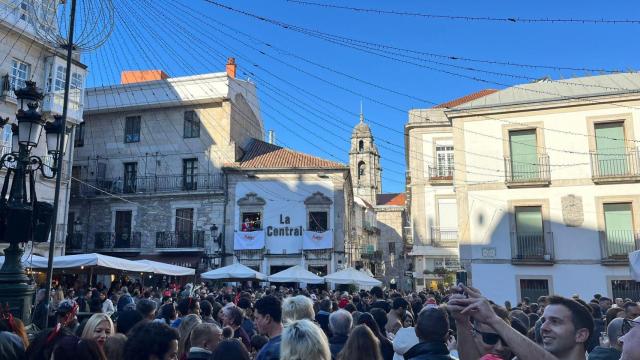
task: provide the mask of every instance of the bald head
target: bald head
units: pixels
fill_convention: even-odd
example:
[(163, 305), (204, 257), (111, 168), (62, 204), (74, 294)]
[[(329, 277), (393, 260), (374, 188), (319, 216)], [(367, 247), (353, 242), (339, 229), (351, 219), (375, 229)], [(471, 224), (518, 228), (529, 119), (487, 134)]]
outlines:
[(621, 335), (624, 319), (620, 318), (614, 318), (609, 324), (607, 328), (607, 334), (609, 338), (611, 346), (619, 350), (621, 349), (621, 345), (618, 341)]
[(222, 331), (217, 325), (209, 323), (202, 323), (195, 326), (192, 331), (190, 337), (191, 347), (198, 347), (206, 349), (210, 351), (214, 351), (221, 339)]

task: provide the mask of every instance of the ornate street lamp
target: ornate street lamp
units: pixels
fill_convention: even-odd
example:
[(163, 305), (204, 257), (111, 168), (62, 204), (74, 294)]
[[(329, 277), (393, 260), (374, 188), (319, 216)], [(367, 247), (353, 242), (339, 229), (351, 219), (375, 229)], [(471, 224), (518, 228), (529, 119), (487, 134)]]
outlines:
[[(53, 204), (37, 201), (35, 178), (38, 170), (43, 177), (53, 179), (60, 170), (59, 164), (47, 165), (39, 156), (31, 155), (31, 150), (38, 145), (43, 128), (47, 128), (47, 137), (63, 134), (60, 128), (61, 121), (58, 117), (54, 126), (47, 125), (38, 109), (43, 94), (33, 81), (26, 81), (26, 87), (15, 91), (20, 107), (16, 114), (17, 125), (12, 125), (13, 138), (11, 151), (0, 158), (0, 169), (7, 168), (0, 194), (0, 242), (9, 243), (9, 247), (4, 250), (5, 261), (0, 271), (0, 304), (8, 304), (12, 312), (24, 321), (28, 321), (34, 288), (24, 270), (21, 258), (24, 252), (24, 244), (30, 241), (37, 242), (47, 242), (51, 229), (51, 220), (53, 213)], [(49, 173), (45, 172), (45, 168), (51, 169)], [(4, 126), (9, 119), (0, 124)]]

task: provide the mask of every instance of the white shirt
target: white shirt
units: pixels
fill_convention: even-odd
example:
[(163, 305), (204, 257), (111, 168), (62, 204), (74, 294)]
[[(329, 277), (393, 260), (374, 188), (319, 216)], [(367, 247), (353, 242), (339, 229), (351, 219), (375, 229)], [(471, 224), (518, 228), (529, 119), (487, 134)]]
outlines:
[(103, 302), (102, 307), (102, 312), (110, 316), (111, 315), (115, 312), (115, 309), (113, 304), (111, 300), (109, 299), (107, 299)]

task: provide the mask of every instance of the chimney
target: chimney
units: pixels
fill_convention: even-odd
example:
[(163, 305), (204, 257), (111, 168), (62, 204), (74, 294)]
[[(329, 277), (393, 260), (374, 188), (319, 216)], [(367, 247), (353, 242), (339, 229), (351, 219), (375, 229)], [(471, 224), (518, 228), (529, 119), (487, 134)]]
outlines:
[(235, 78), (236, 76), (236, 67), (235, 58), (231, 57), (229, 57), (226, 65), (226, 69), (227, 75), (231, 78)]
[(130, 71), (121, 71), (121, 84), (139, 83), (144, 82), (169, 79), (169, 77), (164, 71), (160, 70), (134, 70)]
[(273, 130), (269, 130), (268, 133), (268, 143), (273, 144), (275, 144), (275, 132)]

